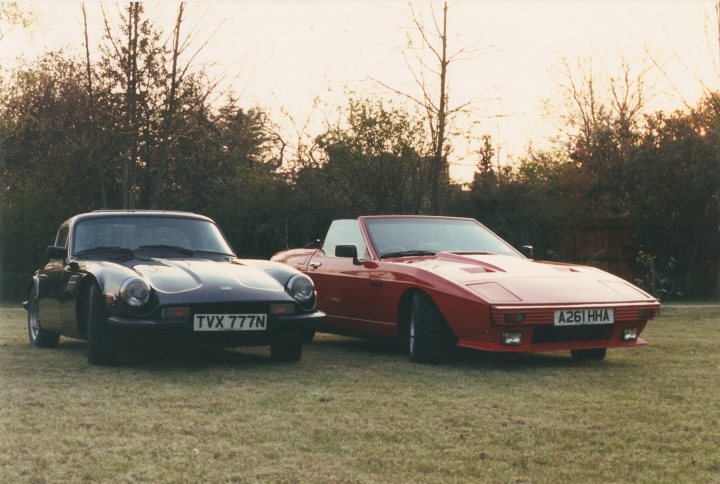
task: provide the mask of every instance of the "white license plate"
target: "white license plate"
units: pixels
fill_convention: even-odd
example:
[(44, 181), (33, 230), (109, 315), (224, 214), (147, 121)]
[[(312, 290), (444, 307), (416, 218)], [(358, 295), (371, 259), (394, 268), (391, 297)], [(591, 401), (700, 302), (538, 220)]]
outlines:
[(267, 325), (267, 314), (194, 314), (193, 327), (194, 331), (250, 331), (265, 330)]
[(610, 308), (591, 308), (589, 309), (568, 309), (558, 310), (554, 312), (554, 325), (559, 326), (592, 325), (601, 324), (614, 324), (614, 311)]

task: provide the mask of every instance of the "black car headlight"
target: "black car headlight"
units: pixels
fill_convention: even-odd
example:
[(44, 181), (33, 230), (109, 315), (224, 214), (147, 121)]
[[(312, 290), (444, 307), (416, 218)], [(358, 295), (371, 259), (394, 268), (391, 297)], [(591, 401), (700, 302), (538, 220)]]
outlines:
[(151, 293), (150, 286), (143, 280), (139, 278), (132, 278), (125, 281), (122, 285), (120, 291), (120, 296), (122, 300), (132, 308), (138, 308), (143, 306), (149, 301)]
[(309, 277), (302, 274), (297, 274), (290, 278), (286, 285), (286, 290), (303, 308), (308, 309), (314, 306), (315, 293), (313, 281)]

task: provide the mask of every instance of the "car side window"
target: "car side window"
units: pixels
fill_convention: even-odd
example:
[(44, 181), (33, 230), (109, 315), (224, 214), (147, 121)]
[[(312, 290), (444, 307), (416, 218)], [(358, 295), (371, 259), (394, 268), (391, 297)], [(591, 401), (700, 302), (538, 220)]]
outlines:
[(53, 245), (61, 247), (66, 247), (69, 233), (69, 226), (63, 226), (58, 231)]
[(329, 229), (322, 248), (323, 251), (326, 255), (335, 257), (335, 248), (339, 245), (355, 245), (359, 259), (366, 259), (370, 257), (357, 220), (350, 220), (344, 219), (333, 221)]

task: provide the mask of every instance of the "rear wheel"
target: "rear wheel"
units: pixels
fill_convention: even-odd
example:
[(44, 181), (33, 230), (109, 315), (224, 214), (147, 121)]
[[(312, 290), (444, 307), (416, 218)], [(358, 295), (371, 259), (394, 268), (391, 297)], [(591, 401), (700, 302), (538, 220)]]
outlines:
[(117, 331), (109, 324), (102, 297), (101, 290), (97, 284), (92, 284), (89, 289), (86, 297), (87, 313), (88, 359), (89, 363), (95, 365), (112, 365), (116, 364), (118, 360), (117, 337)]
[(571, 354), (572, 358), (579, 360), (603, 360), (606, 356), (607, 348), (595, 348), (593, 349), (587, 349), (571, 350)]
[(277, 341), (271, 345), (271, 359), (275, 361), (292, 362), (301, 360), (303, 342), (300, 336), (295, 336), (293, 337), (286, 337)]
[(411, 361), (423, 363), (436, 363), (446, 360), (452, 347), (453, 338), (445, 324), (444, 319), (430, 297), (417, 292), (413, 297), (408, 324), (408, 353)]
[(39, 307), (38, 297), (36, 289), (33, 289), (29, 297), (28, 304), (28, 336), (30, 345), (39, 348), (49, 348), (58, 346), (60, 334), (48, 331), (42, 328)]

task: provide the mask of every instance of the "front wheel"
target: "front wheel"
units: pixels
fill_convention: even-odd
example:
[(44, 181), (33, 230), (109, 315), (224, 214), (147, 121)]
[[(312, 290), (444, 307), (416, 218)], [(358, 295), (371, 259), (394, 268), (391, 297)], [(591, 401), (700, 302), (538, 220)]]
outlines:
[(316, 335), (316, 331), (312, 329), (306, 329), (308, 330), (303, 330), (302, 335), (303, 344), (304, 343), (311, 343)]
[(275, 361), (292, 362), (298, 361), (301, 359), (303, 342), (300, 336), (296, 336), (294, 337), (286, 337), (277, 341), (271, 345), (271, 359)]
[(594, 348), (592, 349), (587, 349), (571, 350), (571, 354), (572, 358), (579, 360), (595, 360), (599, 361), (604, 359), (606, 356), (607, 348)]
[(88, 290), (86, 299), (87, 309), (88, 363), (95, 365), (112, 365), (116, 364), (118, 359), (117, 338), (117, 332), (109, 323), (105, 309), (100, 288), (97, 284), (93, 284)]
[(30, 345), (39, 348), (50, 348), (58, 346), (60, 334), (42, 329), (41, 322), (37, 290), (33, 289), (30, 295), (28, 303), (28, 336)]
[(408, 325), (408, 349), (410, 361), (424, 363), (437, 363), (445, 360), (451, 351), (453, 338), (445, 324), (443, 317), (431, 299), (427, 295), (416, 293), (413, 298)]

